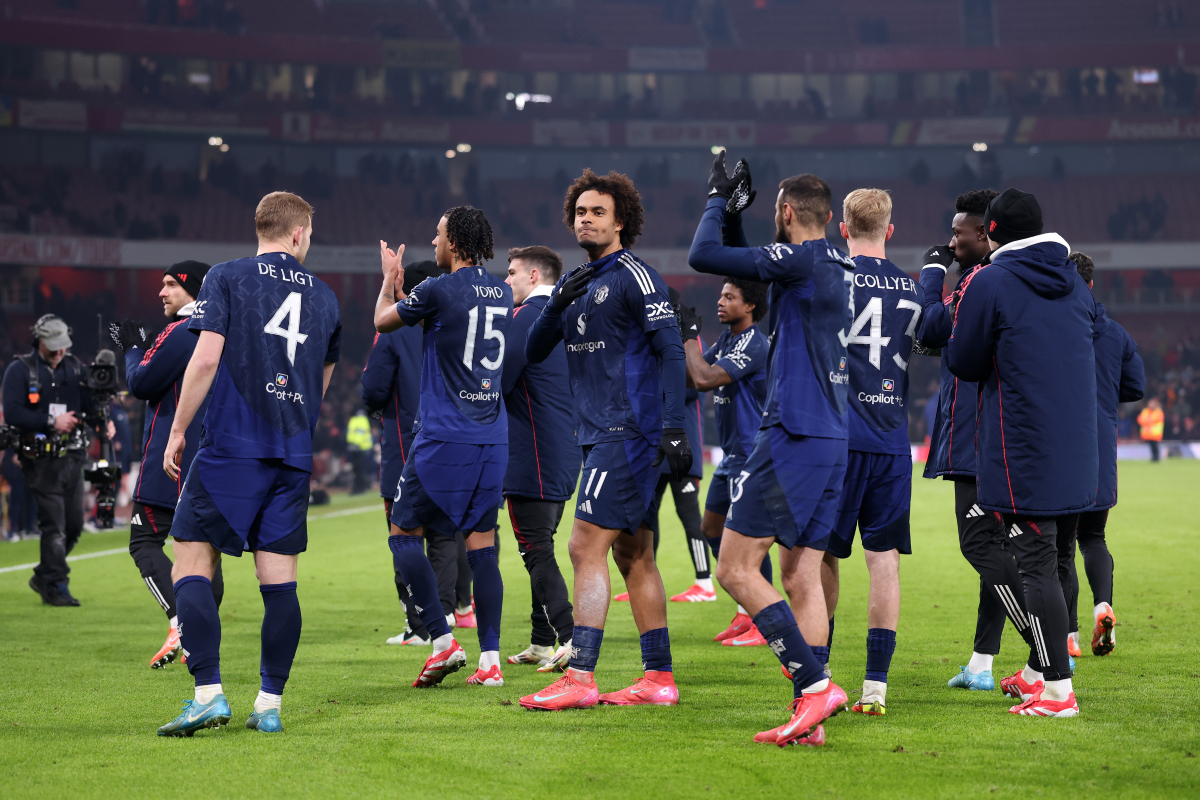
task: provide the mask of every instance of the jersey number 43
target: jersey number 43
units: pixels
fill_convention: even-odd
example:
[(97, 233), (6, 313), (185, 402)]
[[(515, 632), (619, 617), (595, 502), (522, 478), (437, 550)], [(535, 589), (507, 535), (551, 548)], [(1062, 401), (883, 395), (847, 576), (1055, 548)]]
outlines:
[[(870, 299), (859, 316), (854, 321), (845, 342), (846, 345), (865, 345), (869, 347), (868, 360), (876, 369), (881, 369), (881, 355), (883, 348), (887, 347), (891, 341), (891, 337), (883, 336), (883, 302), (881, 297), (875, 296)], [(912, 315), (904, 335), (912, 339), (922, 311), (921, 305), (908, 299), (900, 299), (897, 304), (897, 309), (910, 311)], [(897, 351), (892, 358), (901, 369), (907, 369), (907, 363)], [(862, 335), (863, 330), (869, 324), (869, 335)]]

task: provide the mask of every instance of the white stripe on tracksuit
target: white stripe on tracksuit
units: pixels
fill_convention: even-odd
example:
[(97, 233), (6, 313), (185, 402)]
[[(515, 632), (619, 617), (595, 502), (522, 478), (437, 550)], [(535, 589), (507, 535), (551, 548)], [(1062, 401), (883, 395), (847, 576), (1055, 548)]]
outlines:
[(169, 609), (169, 605), (165, 600), (161, 592), (151, 577), (146, 577), (143, 579), (153, 595), (165, 612)]
[(709, 571), (709, 567), (707, 557), (706, 546), (704, 541), (694, 539), (689, 541), (692, 548), (696, 571), (705, 572)]
[(993, 586), (1006, 609), (1011, 620), (1018, 631), (1023, 631), (1029, 624), (1027, 618), (1021, 610), (1020, 605), (1012, 593), (1011, 587), (1005, 584), (1002, 584)]
[(1032, 632), (1039, 658), (1044, 669), (1048, 669), (1050, 664), (1048, 657), (1039, 619), (1031, 614), (1030, 617)]

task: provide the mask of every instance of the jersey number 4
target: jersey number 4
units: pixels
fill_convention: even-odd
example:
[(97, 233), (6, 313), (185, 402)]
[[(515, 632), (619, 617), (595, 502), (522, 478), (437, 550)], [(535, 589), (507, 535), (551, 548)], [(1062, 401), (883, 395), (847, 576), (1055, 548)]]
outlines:
[[(483, 340), (496, 339), (499, 343), (499, 351), (494, 359), (481, 358), (480, 362), (481, 366), (490, 371), (498, 370), (503, 363), (505, 348), (505, 339), (502, 332), (492, 327), (494, 318), (498, 316), (504, 316), (509, 312), (506, 307), (486, 306), (485, 311), (485, 316)], [(468, 369), (473, 369), (473, 359), (476, 342), (476, 334), (478, 326), (479, 309), (476, 305), (468, 311), (468, 325), (462, 361)]]
[[(892, 337), (882, 336), (883, 305), (881, 297), (876, 296), (870, 299), (862, 312), (854, 321), (846, 341), (847, 345), (859, 344), (869, 346), (868, 361), (878, 369), (881, 369), (881, 352), (890, 342)], [(921, 305), (911, 300), (901, 299), (897, 305), (897, 310), (907, 310), (913, 313), (904, 335), (912, 339), (922, 311)], [(893, 360), (903, 369), (907, 370), (907, 363), (898, 352), (893, 355)], [(869, 335), (860, 335), (869, 322)]]
[[(308, 334), (299, 333), (302, 295), (297, 292), (291, 292), (284, 301), (264, 328), (264, 333), (283, 337), (287, 344), (287, 356), (290, 364), (294, 365), (297, 345), (302, 344), (307, 340)], [(286, 317), (286, 328), (280, 326)]]

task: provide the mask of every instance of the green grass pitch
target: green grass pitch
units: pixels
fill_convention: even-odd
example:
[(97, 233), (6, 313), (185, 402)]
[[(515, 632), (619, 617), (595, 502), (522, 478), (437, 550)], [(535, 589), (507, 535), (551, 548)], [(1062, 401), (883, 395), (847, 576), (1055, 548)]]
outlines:
[[(184, 739), (158, 739), (155, 727), (173, 718), (193, 689), (184, 667), (153, 671), (146, 666), (167, 629), (128, 555), (110, 555), (73, 563), (72, 586), (82, 608), (44, 608), (26, 585), (28, 571), (0, 572), (0, 792), (5, 798), (146, 797), (540, 797), (992, 797), (1200, 797), (1200, 561), (1197, 557), (1200, 463), (1174, 462), (1121, 464), (1121, 502), (1109, 520), (1109, 542), (1117, 564), (1118, 647), (1112, 656), (1080, 658), (1075, 683), (1083, 715), (1071, 721), (1012, 717), (1001, 692), (973, 693), (944, 687), (971, 650), (978, 580), (957, 551), (949, 484), (914, 479), (913, 555), (902, 560), (903, 605), (885, 718), (845, 714), (827, 723), (827, 747), (782, 749), (751, 743), (753, 733), (786, 720), (790, 690), (768, 648), (722, 648), (710, 640), (729, 621), (734, 604), (723, 592), (716, 604), (671, 604), (669, 618), (681, 704), (675, 708), (602, 708), (553, 714), (525, 712), (514, 701), (549, 682), (530, 667), (506, 666), (504, 688), (467, 687), (462, 671), (434, 691), (410, 688), (427, 650), (383, 644), (402, 627), (380, 510), (316, 520), (299, 571), (305, 630), (285, 698), (282, 735), (264, 736), (241, 727), (257, 692), (260, 603), (250, 558), (227, 559), (222, 677), (235, 716), (229, 728)], [(853, 697), (861, 685), (865, 656), (866, 571), (857, 553), (846, 564), (832, 662), (834, 677)], [(627, 605), (613, 606), (597, 675), (602, 690), (621, 688), (640, 675), (638, 636)], [(529, 585), (508, 530), (502, 536), (501, 564), (507, 584), (502, 657), (528, 644)], [(683, 536), (668, 500), (660, 559), (668, 594), (684, 590), (691, 578)], [(1020, 666), (1026, 653), (1011, 627), (996, 662), (996, 680)], [(36, 542), (0, 545), (0, 568), (36, 560)], [(76, 554), (121, 548), (124, 533), (85, 535)], [(1084, 579), (1081, 610), (1088, 647), (1091, 601)], [(473, 666), (479, 647), (471, 630), (461, 638)], [(322, 515), (364, 501), (341, 498)]]

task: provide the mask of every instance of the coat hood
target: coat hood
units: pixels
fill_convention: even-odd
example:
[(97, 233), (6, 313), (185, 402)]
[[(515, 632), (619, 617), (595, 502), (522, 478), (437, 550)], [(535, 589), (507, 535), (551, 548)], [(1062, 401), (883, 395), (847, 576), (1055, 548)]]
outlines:
[(1074, 290), (1077, 277), (1076, 265), (1067, 258), (1071, 248), (1062, 237), (1054, 233), (1047, 233), (1009, 243), (992, 252), (992, 264), (1007, 270), (1018, 277), (1032, 288), (1035, 293), (1049, 299), (1055, 299), (1069, 295)]
[(1093, 341), (1100, 339), (1113, 322), (1107, 316), (1104, 307), (1101, 303), (1096, 302), (1096, 316), (1093, 334)]

